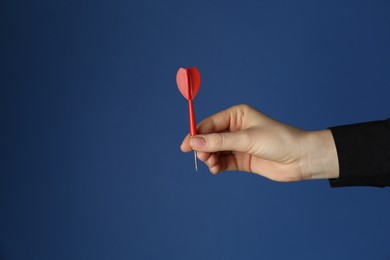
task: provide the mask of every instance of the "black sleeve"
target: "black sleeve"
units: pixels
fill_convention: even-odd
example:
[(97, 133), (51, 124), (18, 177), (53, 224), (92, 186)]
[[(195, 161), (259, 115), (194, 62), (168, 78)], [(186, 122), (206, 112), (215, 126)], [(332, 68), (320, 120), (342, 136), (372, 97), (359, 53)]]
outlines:
[(382, 121), (376, 121), (343, 126), (331, 127), (330, 129), (333, 135), (338, 155), (339, 165), (339, 178), (329, 180), (331, 187), (360, 186), (374, 186), (381, 187), (390, 186), (390, 119)]

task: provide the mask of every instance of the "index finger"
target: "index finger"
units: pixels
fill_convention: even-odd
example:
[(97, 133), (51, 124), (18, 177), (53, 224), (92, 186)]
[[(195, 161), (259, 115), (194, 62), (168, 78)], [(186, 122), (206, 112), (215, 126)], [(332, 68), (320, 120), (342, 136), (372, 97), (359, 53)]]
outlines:
[(229, 129), (231, 130), (231, 126), (234, 118), (236, 117), (237, 113), (237, 106), (233, 106), (235, 107), (232, 107), (217, 113), (203, 120), (199, 124), (197, 128), (199, 132), (199, 134), (206, 134), (220, 132)]

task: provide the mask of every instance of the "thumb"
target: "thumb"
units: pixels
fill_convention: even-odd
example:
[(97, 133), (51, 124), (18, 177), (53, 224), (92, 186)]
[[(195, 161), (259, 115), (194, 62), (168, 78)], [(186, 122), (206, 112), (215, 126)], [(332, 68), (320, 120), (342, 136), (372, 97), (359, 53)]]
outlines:
[(250, 151), (251, 143), (248, 137), (248, 134), (243, 131), (239, 131), (237, 132), (215, 133), (209, 134), (197, 135), (190, 138), (190, 144), (192, 148), (197, 151), (204, 152), (232, 151), (245, 152)]

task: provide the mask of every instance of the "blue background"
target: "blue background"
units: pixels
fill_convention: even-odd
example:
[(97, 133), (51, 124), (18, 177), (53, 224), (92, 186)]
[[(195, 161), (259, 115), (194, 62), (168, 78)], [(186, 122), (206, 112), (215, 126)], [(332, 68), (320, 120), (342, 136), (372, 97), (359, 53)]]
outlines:
[(214, 177), (203, 164), (198, 175), (194, 172), (192, 155), (181, 153), (179, 146), (188, 129), (187, 104), (177, 89), (175, 79), (177, 68), (196, 65), (202, 74), (202, 85), (194, 104), (198, 121), (214, 113), (239, 103), (246, 103), (283, 122), (305, 129), (322, 129), (336, 125), (389, 118), (390, 84), (390, 1), (382, 1), (150, 1), (14, 1), (0, 3), (1, 49), (1, 92), (0, 259), (390, 259), (390, 190), (369, 187), (331, 188), (326, 180), (279, 184), (249, 173), (227, 172)]

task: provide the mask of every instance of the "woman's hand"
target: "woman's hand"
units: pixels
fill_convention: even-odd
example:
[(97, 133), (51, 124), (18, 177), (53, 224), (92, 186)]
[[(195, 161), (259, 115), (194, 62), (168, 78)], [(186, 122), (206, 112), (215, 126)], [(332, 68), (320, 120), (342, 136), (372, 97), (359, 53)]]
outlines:
[(247, 105), (237, 105), (203, 120), (198, 126), (198, 135), (191, 137), (187, 135), (180, 146), (183, 152), (197, 151), (198, 158), (205, 163), (214, 174), (227, 170), (237, 170), (255, 173), (276, 181), (295, 181), (308, 179), (331, 178), (337, 178), (339, 174), (337, 153), (333, 138), (330, 130), (314, 131), (304, 131), (282, 123), (268, 117)]

